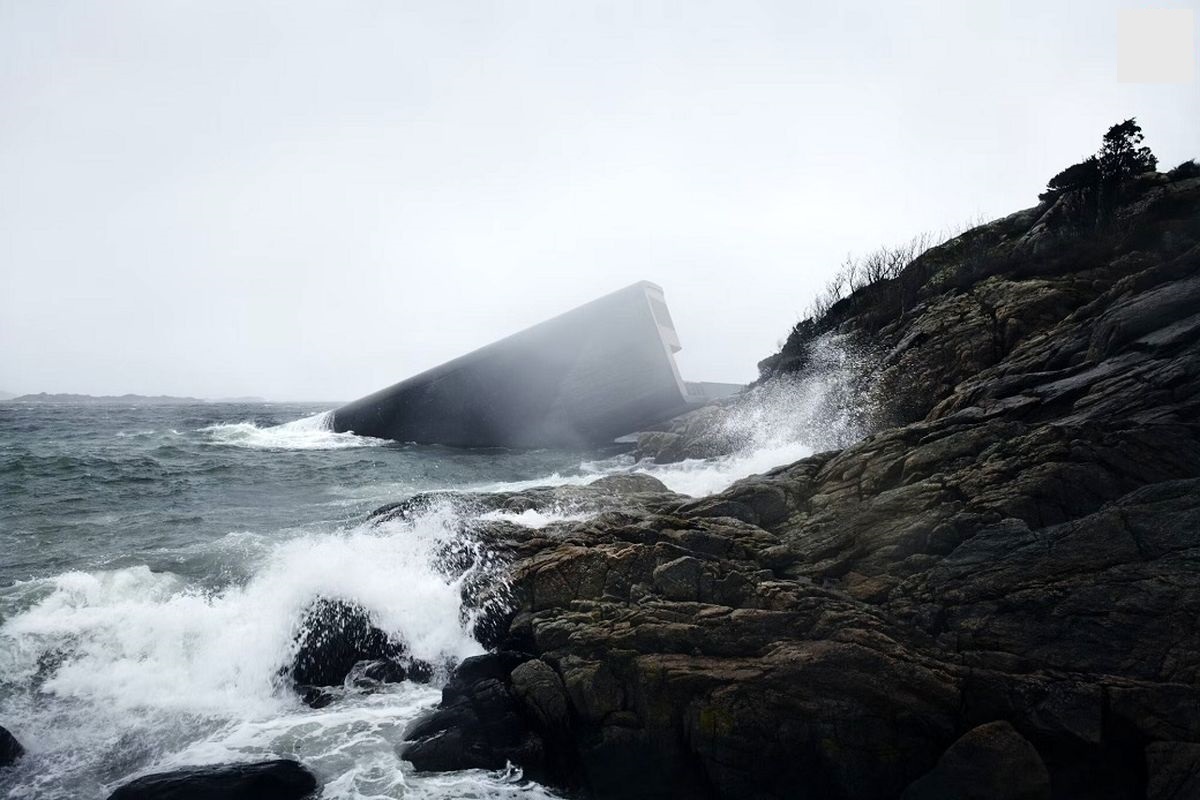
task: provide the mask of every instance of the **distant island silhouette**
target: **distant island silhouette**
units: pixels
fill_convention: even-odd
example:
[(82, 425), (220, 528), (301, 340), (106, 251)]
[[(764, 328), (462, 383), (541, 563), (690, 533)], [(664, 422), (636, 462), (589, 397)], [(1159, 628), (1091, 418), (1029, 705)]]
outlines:
[(98, 396), (73, 393), (47, 393), (43, 392), (6, 398), (2, 402), (56, 404), (68, 405), (75, 404), (124, 404), (153, 405), (181, 405), (215, 403), (260, 403), (267, 402), (264, 398), (252, 396), (211, 399), (163, 395), (151, 396), (129, 393), (115, 396), (111, 395)]

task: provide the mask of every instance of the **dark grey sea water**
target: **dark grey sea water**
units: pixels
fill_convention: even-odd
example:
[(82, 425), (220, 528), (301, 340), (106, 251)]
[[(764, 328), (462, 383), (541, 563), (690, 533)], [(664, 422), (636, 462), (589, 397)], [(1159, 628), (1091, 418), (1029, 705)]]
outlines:
[(298, 529), (329, 531), (351, 523), (376, 506), (420, 490), (471, 487), (526, 481), (554, 474), (581, 474), (580, 463), (606, 454), (581, 452), (466, 450), (390, 443), (322, 430), (316, 419), (302, 420), (327, 410), (328, 406), (293, 404), (224, 404), (124, 406), (69, 406), (0, 404), (0, 547), (0, 585), (72, 569), (117, 568), (140, 564), (206, 581), (230, 566), (202, 557), (206, 544), (239, 533), (280, 538)]
[[(0, 723), (14, 732), (30, 752), (15, 768), (0, 772), (0, 796), (23, 798), (98, 798), (132, 776), (179, 765), (295, 756), (319, 773), (326, 798), (418, 798), (550, 796), (512, 771), (413, 776), (395, 754), (406, 724), (438, 700), (438, 687), (399, 684), (383, 692), (354, 696), (319, 710), (306, 708), (276, 679), (290, 652), (302, 610), (317, 596), (348, 598), (370, 610), (377, 624), (405, 638), (415, 655), (438, 663), (481, 652), (462, 619), (459, 586), (433, 568), (434, 553), (458, 529), (446, 511), (379, 527), (363, 525), (366, 513), (381, 504), (429, 489), (495, 490), (540, 484), (586, 482), (606, 473), (649, 470), (677, 491), (699, 495), (720, 489), (736, 478), (807, 454), (798, 441), (758, 441), (738, 456), (665, 467), (640, 466), (613, 451), (469, 451), (391, 443), (327, 431), (322, 406), (277, 404), (117, 405), (2, 405), (0, 410)], [(552, 514), (519, 520), (541, 526)]]

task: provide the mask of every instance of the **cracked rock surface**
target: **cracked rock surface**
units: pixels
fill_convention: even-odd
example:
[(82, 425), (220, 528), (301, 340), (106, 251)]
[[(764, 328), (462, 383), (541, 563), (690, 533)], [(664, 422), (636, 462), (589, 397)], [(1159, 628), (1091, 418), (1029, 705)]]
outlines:
[[(937, 265), (919, 303), (895, 311), (863, 300), (841, 325), (870, 327), (886, 347), (875, 376), (895, 397), (889, 424), (857, 443), (741, 480), (717, 495), (690, 499), (651, 485), (632, 486), (634, 500), (543, 531), (492, 528), (489, 541), (507, 555), (508, 603), (493, 622), (496, 667), (475, 690), (515, 727), (488, 734), (554, 784), (597, 798), (924, 798), (928, 797), (1183, 798), (1200, 786), (1200, 288), (1200, 180), (1150, 182), (1106, 235), (1052, 233), (1044, 219), (1055, 209), (1032, 209), (977, 230), (970, 264), (956, 242), (926, 256)], [(449, 738), (493, 723), (480, 703), (463, 713), (467, 689), (452, 683), (438, 723), (414, 732), (413, 752), (437, 752), (436, 769), (463, 765)], [(994, 780), (1007, 769), (1025, 776), (1003, 793)], [(535, 490), (520, 502), (542, 503)]]

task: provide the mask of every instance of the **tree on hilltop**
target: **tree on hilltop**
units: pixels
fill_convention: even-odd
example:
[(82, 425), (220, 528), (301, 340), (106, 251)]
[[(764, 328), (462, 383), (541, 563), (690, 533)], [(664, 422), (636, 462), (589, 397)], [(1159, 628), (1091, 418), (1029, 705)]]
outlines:
[(1038, 195), (1042, 201), (1054, 199), (1068, 190), (1095, 186), (1099, 184), (1100, 174), (1099, 159), (1095, 156), (1091, 156), (1083, 161), (1069, 166), (1057, 174), (1048, 181), (1046, 191)]
[(1156, 170), (1158, 160), (1147, 146), (1142, 145), (1144, 137), (1142, 131), (1135, 118), (1131, 118), (1111, 127), (1104, 136), (1102, 145), (1098, 155), (1099, 169), (1103, 179), (1118, 182), (1138, 174)]
[(1046, 190), (1038, 195), (1039, 200), (1055, 200), (1068, 192), (1077, 192), (1080, 196), (1072, 215), (1078, 222), (1087, 217), (1101, 224), (1120, 198), (1124, 184), (1135, 175), (1151, 172), (1158, 167), (1158, 159), (1141, 141), (1145, 139), (1135, 118), (1130, 118), (1111, 127), (1104, 135), (1097, 154), (1069, 167), (1046, 182)]

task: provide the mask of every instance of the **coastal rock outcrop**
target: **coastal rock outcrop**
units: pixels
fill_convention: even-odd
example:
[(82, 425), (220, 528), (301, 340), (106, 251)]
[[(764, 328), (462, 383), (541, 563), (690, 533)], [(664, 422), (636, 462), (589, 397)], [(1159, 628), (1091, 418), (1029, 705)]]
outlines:
[(2, 726), (0, 726), (0, 768), (6, 767), (16, 762), (25, 752), (24, 748), (12, 733)]
[(478, 522), (502, 521), (507, 517), (532, 511), (576, 515), (593, 514), (608, 510), (644, 507), (658, 496), (671, 493), (661, 481), (649, 475), (633, 473), (603, 476), (583, 485), (567, 485), (536, 487), (523, 490), (485, 493), (436, 491), (418, 493), (404, 500), (377, 508), (368, 518), (377, 525), (396, 520), (409, 521), (444, 507), (453, 509), (463, 524), (479, 527)]
[(1146, 750), (1148, 778), (1147, 800), (1182, 800), (1186, 798), (1200, 797), (1200, 743), (1157, 742), (1149, 745)]
[(902, 800), (1050, 800), (1051, 794), (1049, 775), (1036, 749), (1007, 722), (1001, 721), (978, 726), (962, 736), (945, 752), (933, 770), (909, 786), (901, 796)]
[(661, 425), (659, 430), (649, 430), (638, 433), (634, 455), (637, 460), (650, 460), (656, 463), (671, 463), (688, 459), (704, 459), (727, 454), (736, 449), (738, 442), (736, 435), (726, 425), (728, 409), (736, 407), (739, 401), (737, 397), (719, 400), (679, 416)]
[[(820, 335), (875, 336), (883, 354), (870, 366), (878, 412), (874, 432), (855, 443), (741, 480), (719, 494), (697, 499), (662, 492), (542, 531), (490, 528), (487, 544), (504, 553), (505, 613), (493, 615), (491, 642), (523, 654), (493, 680), (520, 726), (553, 747), (566, 775), (549, 779), (595, 798), (921, 798), (941, 795), (1105, 800), (1185, 796), (1178, 787), (1194, 787), (1200, 729), (1200, 460), (1200, 179), (1140, 182), (1108, 229), (1077, 231), (1060, 226), (1046, 205), (982, 227), (926, 254), (894, 281), (834, 308), (829, 329), (801, 331), (765, 369), (769, 381), (804, 362), (799, 352)], [(431, 722), (413, 732), (417, 768), (443, 768), (418, 756), (423, 739), (459, 736), (477, 722), (450, 719), (463, 705), (453, 692)], [(525, 706), (517, 683), (551, 687), (550, 669), (564, 688)], [(984, 792), (989, 774), (1021, 770), (1009, 794)], [(546, 750), (511, 749), (505, 758), (540, 770)], [(536, 675), (514, 678), (516, 668), (534, 659)], [(566, 726), (549, 738), (543, 716)]]
[(368, 613), (358, 605), (344, 601), (321, 598), (312, 604), (306, 612), (297, 637), (297, 649), (288, 672), (296, 690), (307, 704), (314, 707), (321, 707), (333, 701), (333, 695), (326, 688), (342, 686), (351, 675), (361, 684), (396, 682), (406, 680), (425, 683), (433, 676), (431, 665), (410, 657), (404, 644), (372, 624)]
[(525, 654), (502, 651), (465, 659), (444, 689), (439, 709), (410, 728), (405, 735), (410, 741), (399, 754), (420, 770), (502, 769), (509, 762), (519, 764), (529, 778), (565, 786), (572, 782), (560, 737), (569, 732), (569, 712), (565, 692), (557, 673), (546, 664)]
[(143, 776), (120, 787), (109, 796), (109, 800), (211, 800), (216, 797), (225, 800), (304, 800), (315, 796), (318, 784), (314, 775), (299, 763), (291, 760), (275, 760), (253, 763), (225, 764), (188, 768)]

